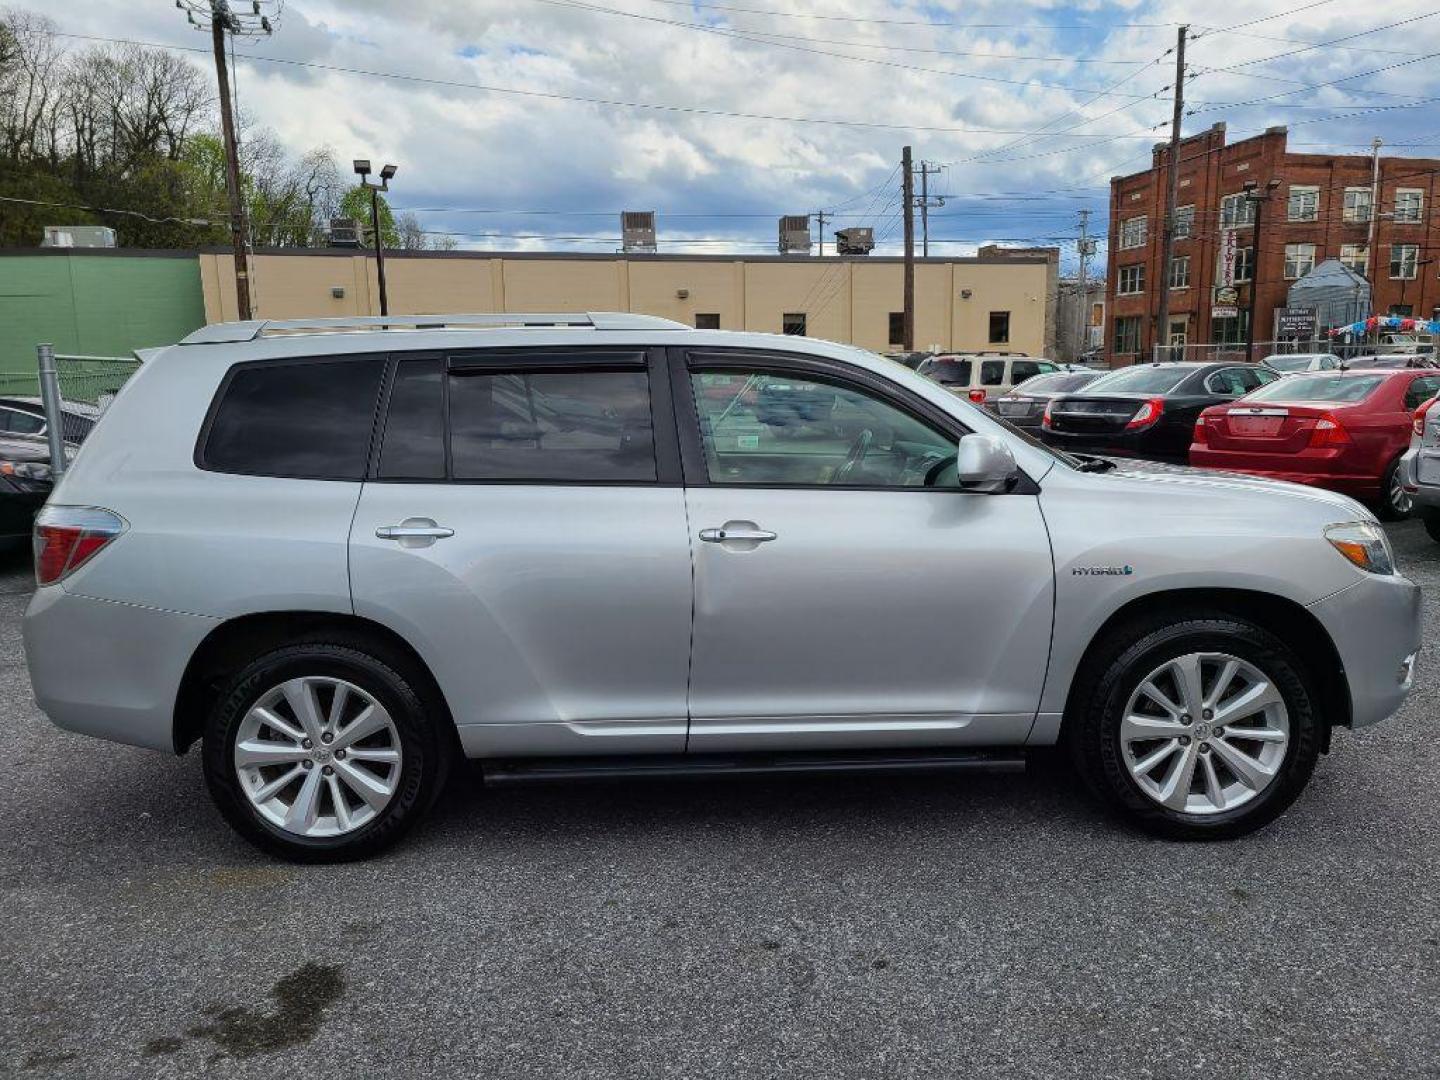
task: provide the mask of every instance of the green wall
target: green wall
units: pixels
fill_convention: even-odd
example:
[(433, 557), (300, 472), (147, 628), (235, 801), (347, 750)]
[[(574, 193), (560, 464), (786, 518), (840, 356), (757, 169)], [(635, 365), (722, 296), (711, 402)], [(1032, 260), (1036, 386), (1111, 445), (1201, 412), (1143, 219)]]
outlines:
[(198, 259), (192, 251), (177, 255), (24, 254), (0, 253), (0, 375), (35, 372), (37, 342), (53, 342), (57, 352), (128, 357), (133, 349), (173, 343), (206, 323)]

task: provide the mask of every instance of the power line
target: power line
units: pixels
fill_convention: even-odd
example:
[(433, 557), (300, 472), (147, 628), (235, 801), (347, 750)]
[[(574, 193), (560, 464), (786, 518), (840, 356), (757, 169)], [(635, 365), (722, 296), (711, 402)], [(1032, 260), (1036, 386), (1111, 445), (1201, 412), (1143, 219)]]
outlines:
[(687, 0), (650, 0), (654, 2), (690, 9), (717, 10), (782, 18), (894, 26), (911, 26), (935, 28), (1068, 30), (1139, 29), (1174, 28), (1175, 23), (1124, 22), (1118, 23), (1057, 23), (1035, 22), (1001, 23), (887, 19), (855, 16), (827, 15), (745, 7)]

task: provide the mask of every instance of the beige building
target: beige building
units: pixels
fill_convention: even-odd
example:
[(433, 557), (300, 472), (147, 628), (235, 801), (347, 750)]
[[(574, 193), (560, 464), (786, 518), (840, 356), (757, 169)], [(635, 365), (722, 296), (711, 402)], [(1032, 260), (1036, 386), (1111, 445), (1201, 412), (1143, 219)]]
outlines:
[[(804, 334), (883, 351), (900, 347), (903, 263), (899, 258), (436, 252), (405, 252), (385, 256), (387, 287), (391, 314), (618, 311), (652, 314), (699, 326)], [(962, 350), (996, 349), (1039, 355), (1053, 353), (1058, 252), (1054, 249), (985, 249), (979, 257), (916, 259), (916, 347)], [(374, 257), (349, 248), (257, 251), (251, 263), (255, 317), (274, 319), (379, 314), (378, 281)], [(237, 319), (232, 256), (220, 250), (199, 253), (206, 318), (211, 322)]]

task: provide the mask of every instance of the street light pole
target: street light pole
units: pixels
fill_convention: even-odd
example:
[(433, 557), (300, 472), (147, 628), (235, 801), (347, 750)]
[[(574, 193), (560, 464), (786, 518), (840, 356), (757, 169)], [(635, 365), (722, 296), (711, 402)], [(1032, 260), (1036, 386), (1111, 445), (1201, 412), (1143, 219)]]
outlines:
[(354, 159), (353, 164), (354, 171), (360, 178), (361, 187), (369, 190), (371, 198), (371, 216), (377, 267), (380, 312), (381, 316), (388, 316), (388, 298), (384, 259), (383, 239), (379, 214), (379, 193), (389, 191), (388, 183), (398, 171), (396, 165), (386, 164), (380, 171), (381, 182), (377, 184), (368, 179), (371, 169), (370, 161), (366, 159)]

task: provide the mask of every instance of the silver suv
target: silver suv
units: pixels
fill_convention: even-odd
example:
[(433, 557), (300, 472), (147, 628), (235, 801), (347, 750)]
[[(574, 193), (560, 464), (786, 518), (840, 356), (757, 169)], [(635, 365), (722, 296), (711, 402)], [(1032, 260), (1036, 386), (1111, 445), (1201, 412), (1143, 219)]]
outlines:
[(649, 317), (598, 314), (243, 323), (211, 326), (150, 358), (114, 401), (36, 522), (38, 588), (24, 621), (28, 662), (39, 705), (63, 728), (174, 753), (201, 741), (204, 773), (219, 810), (245, 837), (284, 857), (315, 861), (360, 857), (395, 841), (436, 798), (455, 759), (478, 758), (489, 781), (702, 772), (912, 770), (1017, 767), (1028, 749), (1063, 742), (1098, 795), (1143, 827), (1171, 837), (1234, 837), (1273, 819), (1300, 793), (1335, 726), (1370, 726), (1396, 711), (1409, 689), (1420, 636), (1420, 593), (1395, 571), (1384, 532), (1358, 502), (1314, 489), (1215, 475), (1123, 471), (1100, 459), (1059, 455), (920, 375), (857, 348), (792, 337), (696, 330)]

